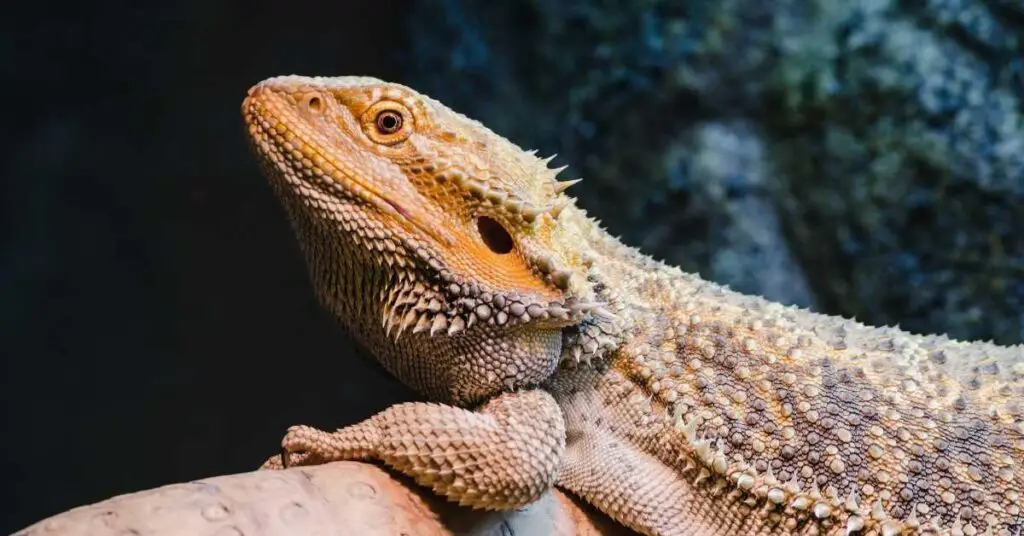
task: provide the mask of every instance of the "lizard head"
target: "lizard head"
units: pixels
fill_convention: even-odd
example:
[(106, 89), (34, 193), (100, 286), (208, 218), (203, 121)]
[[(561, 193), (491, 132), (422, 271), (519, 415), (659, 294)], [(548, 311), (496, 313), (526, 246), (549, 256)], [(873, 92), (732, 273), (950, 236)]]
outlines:
[[(550, 375), (567, 345), (587, 343), (591, 350), (600, 331), (595, 315), (603, 314), (588, 278), (588, 261), (573, 244), (579, 229), (566, 220), (586, 219), (563, 192), (573, 181), (557, 182), (558, 170), (476, 122), (407, 87), (364, 77), (314, 78), (289, 76), (268, 79), (251, 88), (242, 108), (251, 143), (296, 232), (320, 300), (393, 375), (431, 397), (454, 402), (474, 402), (500, 391), (538, 383)], [(590, 339), (580, 338), (580, 327), (589, 327)]]

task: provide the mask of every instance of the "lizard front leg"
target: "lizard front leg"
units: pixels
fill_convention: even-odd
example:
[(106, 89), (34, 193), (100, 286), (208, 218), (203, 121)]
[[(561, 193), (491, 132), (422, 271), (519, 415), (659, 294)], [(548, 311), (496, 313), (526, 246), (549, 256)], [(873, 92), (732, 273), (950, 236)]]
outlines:
[[(551, 395), (541, 389), (498, 395), (474, 411), (447, 405), (418, 402), (395, 405), (360, 423), (330, 433), (307, 426), (292, 426), (282, 441), (284, 455), (298, 454), (300, 464), (320, 463), (338, 460), (373, 459), (381, 461), (452, 501), (470, 507), (497, 510), (513, 509), (533, 502), (554, 485), (565, 446), (565, 428), (561, 411)], [(281, 467), (280, 463), (273, 459), (264, 464), (264, 468)]]

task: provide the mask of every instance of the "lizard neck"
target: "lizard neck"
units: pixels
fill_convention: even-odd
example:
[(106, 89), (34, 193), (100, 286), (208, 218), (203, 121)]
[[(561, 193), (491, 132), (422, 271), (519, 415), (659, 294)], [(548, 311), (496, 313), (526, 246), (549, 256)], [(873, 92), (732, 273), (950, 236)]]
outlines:
[[(632, 247), (625, 245), (602, 228), (598, 222), (587, 217), (584, 211), (576, 209), (562, 218), (561, 222), (571, 239), (565, 242), (577, 248), (578, 256), (588, 259), (589, 266), (588, 279), (593, 287), (597, 300), (609, 303), (607, 308), (618, 317), (618, 334), (614, 347), (618, 349), (639, 337), (645, 339), (662, 337), (669, 319), (676, 317), (683, 311), (690, 311), (694, 315), (720, 308), (724, 294), (739, 295), (722, 287), (653, 258)], [(768, 303), (761, 298), (744, 296), (747, 300)]]

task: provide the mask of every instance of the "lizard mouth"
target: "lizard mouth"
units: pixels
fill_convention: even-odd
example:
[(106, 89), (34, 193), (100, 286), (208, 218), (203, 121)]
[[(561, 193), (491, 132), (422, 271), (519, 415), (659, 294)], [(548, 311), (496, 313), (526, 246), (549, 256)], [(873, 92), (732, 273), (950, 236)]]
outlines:
[(424, 234), (445, 245), (454, 245), (454, 239), (438, 225), (431, 225), (429, 216), (422, 207), (414, 204), (404, 205), (392, 200), (380, 186), (361, 179), (356, 173), (348, 172), (326, 148), (327, 144), (316, 140), (317, 136), (295, 108), (295, 104), (283, 93), (262, 83), (249, 89), (248, 95), (243, 102), (242, 111), (251, 143), (257, 152), (275, 169), (274, 173), (288, 182), (299, 180), (311, 183), (318, 179), (340, 188), (348, 194), (358, 198), (413, 230)]

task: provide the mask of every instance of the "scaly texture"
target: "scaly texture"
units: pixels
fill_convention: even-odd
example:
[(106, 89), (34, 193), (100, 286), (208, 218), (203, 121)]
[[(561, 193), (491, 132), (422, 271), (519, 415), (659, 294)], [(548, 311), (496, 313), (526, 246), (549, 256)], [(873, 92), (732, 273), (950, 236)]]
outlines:
[[(547, 392), (536, 390), (520, 395), (499, 395), (475, 412), (448, 406), (413, 403), (397, 405), (367, 420), (334, 433), (329, 433), (305, 426), (291, 427), (284, 441), (288, 448), (317, 454), (319, 461), (346, 459), (379, 459), (416, 479), (418, 483), (431, 487), (440, 494), (457, 498), (460, 504), (497, 509), (512, 509), (534, 502), (554, 484), (554, 478), (564, 447), (564, 426), (558, 406)], [(457, 452), (458, 456), (436, 456), (438, 452)], [(274, 465), (279, 458), (268, 459), (268, 465)]]
[(269, 79), (252, 88), (242, 107), (253, 145), (300, 241), (318, 298), (391, 373), (437, 403), (404, 404), (334, 433), (294, 427), (281, 444), (297, 464), (361, 456), (383, 460), (454, 501), (498, 510), (526, 503), (552, 482), (584, 498), (622, 524), (646, 534), (1016, 534), (1024, 524), (1024, 349), (910, 334), (894, 328), (875, 328), (742, 295), (651, 259), (611, 237), (563, 192), (573, 183), (554, 180), (559, 171), (479, 124), (404, 86), (361, 77), (313, 78), (292, 76)]

